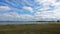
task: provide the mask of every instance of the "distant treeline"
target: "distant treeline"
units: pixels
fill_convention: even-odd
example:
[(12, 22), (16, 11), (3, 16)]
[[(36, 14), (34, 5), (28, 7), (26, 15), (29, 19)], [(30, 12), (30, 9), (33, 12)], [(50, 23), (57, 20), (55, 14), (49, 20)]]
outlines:
[(59, 20), (55, 21), (0, 21), (1, 22), (60, 22)]
[(38, 22), (60, 22), (59, 20), (55, 21), (35, 21)]

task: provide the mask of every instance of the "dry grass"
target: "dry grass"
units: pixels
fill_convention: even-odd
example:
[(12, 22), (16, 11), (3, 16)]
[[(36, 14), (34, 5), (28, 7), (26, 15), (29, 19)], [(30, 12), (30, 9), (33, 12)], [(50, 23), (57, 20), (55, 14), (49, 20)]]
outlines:
[(16, 25), (12, 24), (14, 25), (0, 25), (0, 34), (60, 34), (60, 24), (18, 24)]

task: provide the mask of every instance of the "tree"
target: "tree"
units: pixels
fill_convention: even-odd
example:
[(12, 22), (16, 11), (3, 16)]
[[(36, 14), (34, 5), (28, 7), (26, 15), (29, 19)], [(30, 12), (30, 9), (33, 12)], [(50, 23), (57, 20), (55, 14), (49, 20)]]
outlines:
[(58, 19), (57, 22), (60, 22)]

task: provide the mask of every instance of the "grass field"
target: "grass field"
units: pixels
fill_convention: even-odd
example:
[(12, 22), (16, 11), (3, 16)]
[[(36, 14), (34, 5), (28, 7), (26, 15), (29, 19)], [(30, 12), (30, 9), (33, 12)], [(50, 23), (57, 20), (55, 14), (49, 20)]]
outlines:
[(8, 25), (0, 25), (0, 34), (60, 34), (60, 24), (11, 24), (13, 25), (6, 24)]

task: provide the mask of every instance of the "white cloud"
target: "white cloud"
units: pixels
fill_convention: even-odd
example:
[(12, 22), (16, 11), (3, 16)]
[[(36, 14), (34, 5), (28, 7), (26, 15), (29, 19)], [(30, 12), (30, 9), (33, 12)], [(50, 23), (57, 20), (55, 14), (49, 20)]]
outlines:
[(41, 10), (45, 10), (43, 11), (50, 9), (49, 7), (50, 5), (56, 7), (54, 8), (59, 8), (60, 6), (60, 2), (57, 2), (57, 0), (34, 0), (37, 2), (43, 5), (40, 7), (43, 7), (39, 9)]
[(24, 6), (23, 9), (31, 12), (33, 11), (33, 8), (31, 7)]
[(7, 6), (0, 6), (0, 11), (6, 11), (11, 10), (11, 8)]
[(2, 14), (0, 14), (0, 20), (2, 20), (9, 21), (7, 20), (12, 21), (33, 21), (46, 20), (54, 20), (60, 17), (60, 16), (57, 15), (60, 15), (60, 14), (59, 10), (58, 12), (54, 11), (53, 12), (51, 11), (47, 12), (45, 11), (43, 12), (37, 12), (36, 11), (35, 16), (30, 15), (26, 14), (19, 15), (18, 13), (14, 12)]
[(52, 20), (50, 21), (55, 20), (57, 19), (55, 15), (54, 16), (54, 12), (49, 12), (51, 11), (47, 12), (45, 11), (43, 12), (36, 12), (35, 15), (35, 19), (37, 20), (41, 20), (42, 22), (42, 20), (46, 21), (47, 19), (47, 21)]
[(60, 8), (58, 8), (53, 11), (54, 12), (54, 16), (58, 19), (60, 19), (60, 15), (59, 17), (60, 13)]
[(6, 21), (10, 20), (8, 21), (32, 21), (33, 20), (33, 16), (31, 15), (26, 14), (20, 15), (19, 14), (15, 12), (11, 12), (11, 13), (0, 14), (0, 20)]
[(51, 3), (55, 3), (57, 1), (55, 0), (35, 0), (35, 2), (43, 3), (47, 2)]
[[(35, 14), (38, 19), (41, 18), (53, 18), (60, 19), (60, 15), (59, 17), (60, 13), (60, 2), (57, 2), (57, 0), (34, 0), (37, 2), (43, 5), (39, 5), (42, 7), (40, 8), (39, 8), (35, 11), (38, 11), (38, 9), (42, 12), (36, 12)], [(52, 10), (49, 10), (50, 9)]]
[(43, 12), (39, 13), (41, 12), (36, 12), (35, 15), (36, 17), (41, 18), (55, 18), (54, 13), (55, 12), (48, 12), (44, 11), (46, 12)]
[(26, 14), (22, 14), (24, 15), (20, 15), (20, 18), (24, 21), (33, 21), (34, 17), (34, 16)]
[(20, 16), (15, 12), (12, 12), (8, 13), (0, 14), (0, 22), (1, 20), (6, 21), (17, 21), (17, 20)]
[[(18, 13), (15, 12), (7, 13), (7, 14), (0, 14), (0, 19), (4, 20), (5, 19), (5, 20), (16, 20), (16, 21), (56, 20), (57, 19), (57, 20), (60, 19), (60, 16), (59, 15), (60, 15), (60, 2), (56, 2), (56, 0), (35, 0), (35, 2), (38, 2), (38, 4), (42, 4), (40, 5), (41, 7), (38, 7), (38, 9), (36, 8), (36, 12), (35, 12), (35, 15), (33, 16), (32, 15), (28, 15), (28, 14), (22, 14), (22, 15), (19, 15)], [(30, 12), (33, 12), (34, 11), (32, 7), (26, 6), (24, 5), (24, 7), (22, 8), (23, 10), (30, 11)], [(0, 6), (0, 11), (6, 11), (11, 9), (10, 7), (7, 6)], [(29, 4), (29, 2), (26, 1), (23, 1), (26, 2), (27, 4), (32, 5), (32, 4)], [(16, 8), (17, 11), (19, 11), (19, 9)], [(18, 0), (20, 4), (20, 1)], [(49, 9), (52, 9), (52, 10), (49, 10)], [(24, 3), (22, 3), (23, 5)], [(52, 6), (52, 8), (50, 8)], [(22, 11), (21, 9), (20, 11)], [(10, 3), (11, 4), (11, 3)], [(14, 8), (15, 9), (15, 8)], [(35, 9), (35, 8), (34, 8)], [(39, 10), (39, 11), (38, 11)]]

